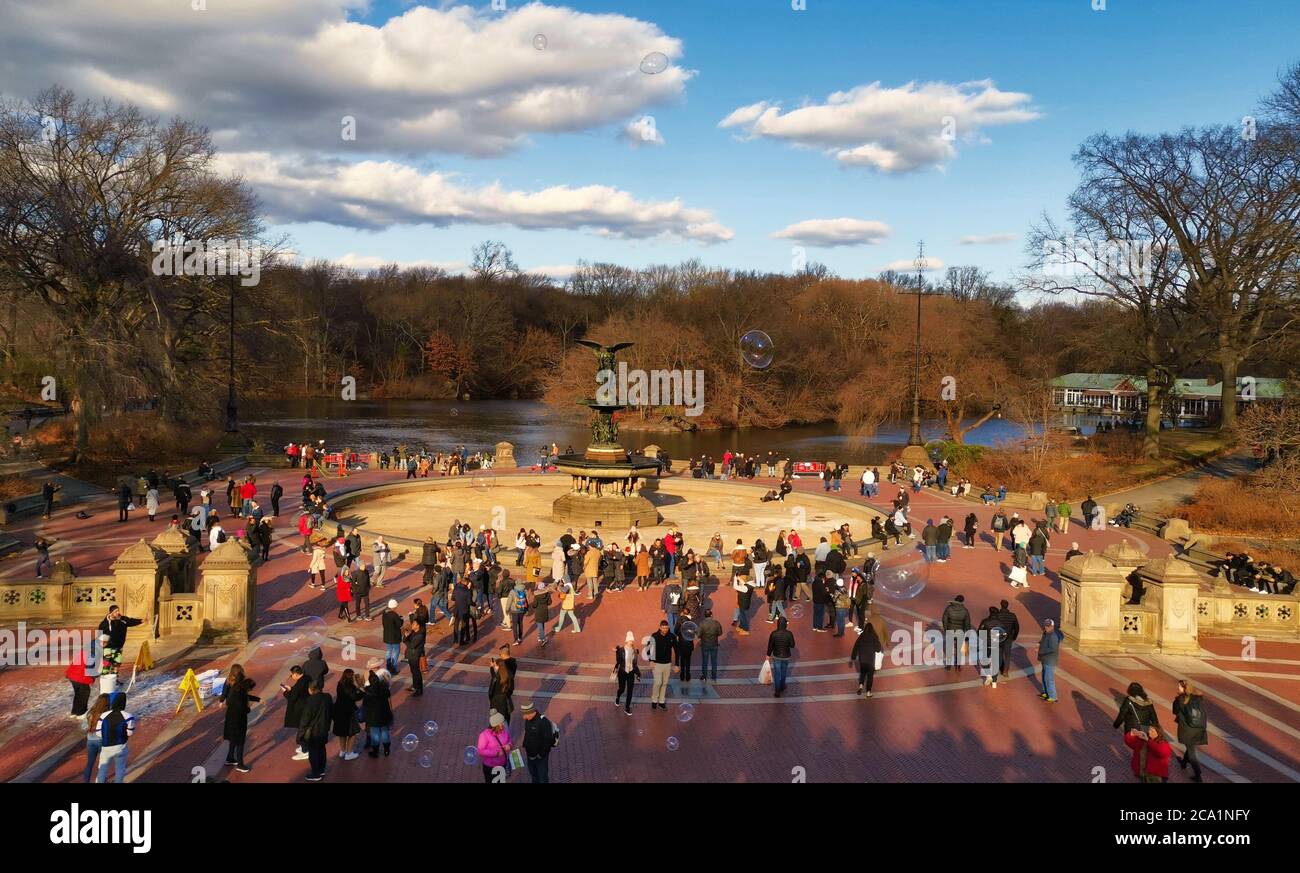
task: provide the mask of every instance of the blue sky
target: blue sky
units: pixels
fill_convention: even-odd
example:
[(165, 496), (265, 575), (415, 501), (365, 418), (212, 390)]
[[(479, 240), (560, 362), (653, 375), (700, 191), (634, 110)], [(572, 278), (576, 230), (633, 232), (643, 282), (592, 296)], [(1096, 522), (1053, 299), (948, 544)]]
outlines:
[[(503, 191), (538, 192), (556, 186), (604, 185), (630, 196), (633, 206), (679, 201), (731, 236), (609, 232), (573, 216), (546, 219), (541, 230), (513, 226), (511, 205), (478, 206), (474, 221), (409, 219), (410, 205), (356, 222), (298, 208), (298, 201), (331, 196), (279, 188), (279, 177), (321, 171), (273, 165), (261, 176), (237, 165), (281, 215), (274, 230), (289, 233), (302, 255), (335, 259), (462, 262), (479, 239), (502, 239), (525, 268), (570, 265), (581, 259), (637, 266), (699, 257), (707, 263), (743, 269), (790, 270), (794, 242), (769, 235), (797, 222), (844, 218), (887, 224), (889, 232), (877, 245), (805, 246), (807, 256), (846, 276), (872, 276), (892, 261), (911, 261), (919, 238), (943, 264), (978, 264), (1007, 279), (1024, 263), (1023, 234), (1043, 209), (1058, 215), (1077, 177), (1069, 158), (1092, 132), (1166, 131), (1190, 124), (1239, 121), (1273, 85), (1280, 70), (1300, 57), (1300, 3), (1106, 0), (1105, 11), (1094, 11), (1090, 0), (808, 0), (806, 10), (792, 10), (789, 0), (564, 3), (579, 16), (612, 14), (645, 23), (618, 43), (635, 64), (647, 31), (681, 41), (670, 72), (625, 115), (610, 107), (598, 121), (554, 132), (525, 124), (504, 148), (446, 147), (439, 131), (425, 147), (419, 134), (365, 148), (363, 135), (352, 151), (321, 145), (319, 159), (390, 161), (477, 190), (498, 183)], [(908, 172), (883, 172), (868, 165), (844, 165), (821, 146), (807, 147), (718, 123), (740, 107), (779, 103), (781, 114), (876, 81), (890, 93), (912, 82), (952, 87), (985, 80), (999, 93), (1021, 94), (1017, 107), (1038, 117), (960, 130), (951, 157)], [(176, 77), (160, 76), (123, 46), (120, 57), (101, 54), (102, 76), (86, 76), (78, 91), (99, 87), (110, 96), (142, 94), (162, 107), (188, 108), (216, 130), (229, 132), (229, 151), (304, 155), (303, 141), (277, 142), (275, 103), (258, 109), (258, 137), (248, 137), (248, 119), (231, 121), (200, 99), (187, 100)], [(539, 59), (515, 55), (483, 61), (485, 65), (582, 65), (582, 52), (561, 24)], [(296, 35), (250, 17), (229, 38), (245, 53), (270, 36), (291, 42)], [(650, 115), (665, 144), (632, 148), (617, 136), (624, 122)], [(395, 0), (350, 13), (353, 21), (378, 29), (415, 5)], [(206, 74), (206, 92), (258, 87), (227, 68)], [(318, 99), (324, 113), (337, 111), (325, 95), (278, 94), (272, 81), (269, 95), (287, 110)], [(475, 58), (457, 59), (450, 74), (436, 72), (431, 56), (426, 74), (418, 63), (401, 73), (412, 80), (475, 71)], [(18, 1), (34, 31), (43, 7), (73, 7), (83, 0)], [(208, 18), (177, 20), (175, 27), (220, 26), (221, 0), (212, 0)], [(958, 245), (964, 235), (1016, 234), (1016, 239), (996, 244)], [(292, 0), (307, 13), (345, 0)], [(488, 17), (524, 16), (513, 2), (501, 13), (477, 3)], [(39, 71), (4, 88), (21, 91), (39, 84)], [(670, 221), (677, 230), (699, 220), (697, 215)], [(363, 70), (365, 49), (347, 54)], [(675, 74), (682, 85), (675, 93), (665, 83)], [(363, 92), (347, 99), (367, 107)], [(597, 33), (601, 20), (582, 18)]]

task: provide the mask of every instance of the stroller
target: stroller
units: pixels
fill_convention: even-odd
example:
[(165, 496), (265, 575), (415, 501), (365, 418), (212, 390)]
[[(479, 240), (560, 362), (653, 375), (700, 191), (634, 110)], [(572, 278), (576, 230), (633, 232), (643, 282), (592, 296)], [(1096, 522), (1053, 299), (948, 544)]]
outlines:
[(1140, 511), (1141, 508), (1129, 502), (1114, 520), (1110, 521), (1112, 525), (1130, 528), (1134, 519)]

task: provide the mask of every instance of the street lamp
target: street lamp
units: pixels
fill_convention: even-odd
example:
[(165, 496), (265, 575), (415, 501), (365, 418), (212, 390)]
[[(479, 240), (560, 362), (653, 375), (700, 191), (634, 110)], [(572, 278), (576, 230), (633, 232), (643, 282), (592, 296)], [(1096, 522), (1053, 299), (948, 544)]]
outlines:
[(228, 397), (226, 407), (226, 423), (225, 430), (227, 434), (233, 434), (238, 432), (235, 381), (235, 365), (234, 348), (235, 326), (235, 278), (232, 271), (229, 283), (228, 338)]
[(924, 293), (924, 281), (923, 272), (926, 265), (924, 254), (924, 240), (918, 242), (918, 253), (914, 262), (917, 269), (916, 293), (917, 298), (914, 355), (913, 406), (908, 440), (901, 454), (901, 460), (911, 466), (921, 466), (933, 469), (933, 463), (924, 449), (924, 441), (921, 434), (920, 401), (921, 355), (921, 337), (922, 297)]

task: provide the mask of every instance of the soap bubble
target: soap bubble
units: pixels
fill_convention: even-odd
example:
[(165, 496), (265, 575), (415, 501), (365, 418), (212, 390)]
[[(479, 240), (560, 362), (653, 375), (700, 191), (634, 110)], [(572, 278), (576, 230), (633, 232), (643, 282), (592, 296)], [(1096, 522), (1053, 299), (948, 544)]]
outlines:
[(699, 626), (694, 621), (688, 620), (681, 625), (681, 638), (687, 642), (693, 642), (698, 638)]
[(900, 566), (883, 568), (877, 573), (876, 588), (889, 598), (900, 600), (912, 599), (919, 595), (926, 587), (928, 572), (922, 572), (918, 562), (914, 561)]
[(459, 409), (453, 406), (450, 410), (450, 415), (454, 417), (459, 416)]
[(804, 613), (804, 608), (802, 603), (796, 602), (789, 607), (789, 614), (792, 619), (798, 619), (803, 617)]
[(679, 740), (674, 736), (670, 736), (667, 740), (666, 744), (668, 751), (677, 751), (679, 747)]
[(691, 721), (694, 715), (694, 705), (688, 702), (684, 702), (679, 705), (677, 713), (677, 721), (684, 723)]
[(651, 75), (660, 73), (667, 69), (670, 63), (668, 58), (663, 52), (651, 52), (644, 56), (640, 63), (640, 68), (641, 72)]
[(478, 754), (475, 746), (466, 746), (463, 752), (463, 760), (465, 765), (472, 766), (478, 762)]
[(244, 663), (278, 661), (309, 653), (312, 649), (324, 646), (328, 640), (326, 622), (319, 616), (308, 616), (303, 618), (271, 624), (258, 629), (250, 639), (251, 652), (245, 659)]
[(532, 39), (532, 44), (535, 49), (539, 51), (544, 51), (548, 46), (548, 41), (546, 35), (538, 33)]
[(409, 733), (404, 736), (401, 742), (401, 745), (404, 751), (410, 752), (415, 750), (420, 742), (414, 733)]
[(740, 350), (745, 361), (752, 367), (759, 369), (764, 369), (771, 365), (773, 358), (773, 343), (769, 335), (760, 330), (752, 330), (743, 335), (740, 341)]
[(474, 471), (471, 475), (471, 483), (474, 488), (481, 492), (485, 492), (491, 489), (496, 483), (495, 475), (489, 470), (480, 470)]
[(423, 729), (424, 735), (427, 737), (433, 737), (438, 733), (439, 727), (438, 722), (431, 720), (424, 722)]
[(640, 736), (644, 736), (644, 729), (638, 729), (637, 731), (637, 735)]
[(433, 763), (433, 756), (432, 752), (426, 750), (418, 757), (418, 762), (421, 767), (427, 769), (431, 768)]

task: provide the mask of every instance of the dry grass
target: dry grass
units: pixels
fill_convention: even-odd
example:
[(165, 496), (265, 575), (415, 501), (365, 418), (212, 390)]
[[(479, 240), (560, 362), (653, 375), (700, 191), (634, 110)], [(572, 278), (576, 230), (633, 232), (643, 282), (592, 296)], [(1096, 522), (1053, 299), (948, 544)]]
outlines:
[(39, 491), (38, 487), (24, 477), (17, 475), (0, 476), (0, 501), (9, 500)]
[(1300, 568), (1300, 547), (1272, 544), (1265, 546), (1245, 543), (1241, 540), (1225, 539), (1215, 543), (1211, 550), (1218, 554), (1247, 552), (1257, 564), (1261, 562), (1280, 565), (1295, 572), (1295, 568)]
[(1291, 492), (1260, 488), (1252, 484), (1249, 476), (1235, 479), (1205, 481), (1199, 485), (1191, 502), (1179, 506), (1170, 514), (1188, 520), (1194, 530), (1209, 533), (1245, 533), (1265, 539), (1283, 539), (1300, 538), (1300, 495)]

